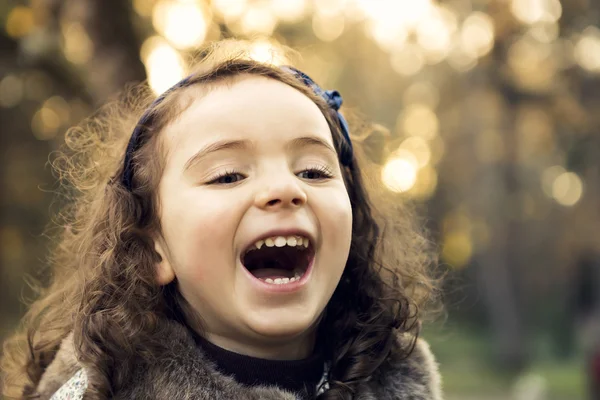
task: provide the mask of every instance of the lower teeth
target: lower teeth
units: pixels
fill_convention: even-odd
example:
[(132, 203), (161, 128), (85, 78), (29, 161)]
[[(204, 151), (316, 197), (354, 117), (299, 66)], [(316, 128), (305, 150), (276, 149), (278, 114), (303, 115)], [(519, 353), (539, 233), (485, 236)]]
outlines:
[(290, 278), (282, 278), (270, 279), (272, 278), (260, 279), (267, 283), (280, 285), (282, 284), (286, 284), (291, 283), (297, 281), (302, 277), (302, 273), (298, 271), (296, 271), (294, 277)]

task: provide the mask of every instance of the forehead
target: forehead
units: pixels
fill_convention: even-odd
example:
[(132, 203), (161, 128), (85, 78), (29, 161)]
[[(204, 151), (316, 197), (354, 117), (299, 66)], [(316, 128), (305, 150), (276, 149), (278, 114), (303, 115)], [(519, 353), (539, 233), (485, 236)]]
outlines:
[(319, 136), (332, 144), (331, 132), (325, 118), (316, 104), (308, 97), (291, 86), (270, 78), (257, 76), (247, 76), (235, 81), (219, 84), (194, 99), (186, 110), (174, 121), (166, 126), (164, 133), (168, 147), (172, 150), (190, 147), (196, 147), (219, 139), (246, 139), (257, 141), (268, 139), (275, 140), (290, 140), (302, 134), (311, 134)]

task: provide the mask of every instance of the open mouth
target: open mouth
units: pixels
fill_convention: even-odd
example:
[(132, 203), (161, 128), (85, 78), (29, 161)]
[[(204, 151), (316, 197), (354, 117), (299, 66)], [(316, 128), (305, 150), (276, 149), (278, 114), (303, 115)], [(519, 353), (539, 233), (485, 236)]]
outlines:
[(301, 280), (307, 271), (314, 256), (314, 250), (309, 239), (301, 236), (276, 236), (257, 241), (251, 245), (243, 254), (241, 260), (244, 267), (256, 278), (267, 283), (274, 284), (288, 284)]

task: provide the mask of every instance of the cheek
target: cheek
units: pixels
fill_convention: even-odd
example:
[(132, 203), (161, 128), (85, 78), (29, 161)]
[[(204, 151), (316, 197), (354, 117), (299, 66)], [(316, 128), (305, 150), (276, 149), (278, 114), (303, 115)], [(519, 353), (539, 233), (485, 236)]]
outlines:
[(221, 199), (217, 201), (206, 197), (179, 196), (164, 215), (163, 226), (172, 255), (175, 272), (181, 278), (188, 277), (194, 279), (208, 280), (218, 272), (222, 275), (222, 264), (229, 261), (233, 253), (227, 250), (232, 248), (236, 229), (239, 218), (236, 214), (236, 210)]
[(327, 201), (321, 205), (321, 222), (323, 231), (329, 236), (329, 243), (339, 251), (343, 251), (345, 257), (349, 250), (352, 232), (352, 208), (348, 197), (345, 190), (332, 193), (326, 197)]

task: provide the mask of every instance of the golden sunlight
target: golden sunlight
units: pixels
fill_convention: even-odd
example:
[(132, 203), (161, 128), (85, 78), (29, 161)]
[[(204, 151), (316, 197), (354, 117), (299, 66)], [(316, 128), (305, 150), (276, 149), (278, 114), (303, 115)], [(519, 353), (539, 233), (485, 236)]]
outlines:
[(431, 158), (431, 150), (427, 141), (422, 138), (423, 137), (414, 136), (406, 139), (400, 145), (399, 149), (408, 151), (415, 157), (417, 164), (419, 168), (426, 166), (430, 162)]
[(239, 27), (242, 33), (249, 36), (254, 35), (261, 35), (268, 36), (272, 35), (277, 25), (278, 21), (270, 8), (265, 5), (256, 5), (247, 9), (245, 13), (242, 16), (239, 22)]
[(321, 15), (316, 13), (313, 17), (313, 30), (316, 37), (325, 42), (330, 42), (340, 37), (344, 30), (345, 22), (344, 16), (340, 14), (336, 15)]
[(155, 94), (160, 94), (179, 81), (185, 76), (185, 65), (183, 59), (180, 54), (163, 39), (159, 37), (151, 37), (142, 45), (141, 57), (146, 67), (149, 85)]
[(422, 104), (417, 103), (409, 106), (399, 115), (397, 124), (399, 129), (408, 136), (419, 136), (429, 140), (433, 139), (437, 135), (439, 127), (439, 122), (437, 116), (433, 110)]
[(186, 2), (186, 3), (171, 1), (162, 1), (155, 5), (153, 16), (153, 23), (157, 31), (161, 33), (173, 46), (179, 49), (185, 49), (194, 47), (202, 44), (206, 36), (207, 25), (206, 18), (202, 9), (198, 4)]
[(429, 165), (418, 170), (415, 185), (407, 192), (412, 198), (420, 200), (425, 200), (431, 197), (434, 193), (437, 186), (438, 180), (438, 175), (436, 169)]
[(11, 10), (6, 19), (5, 25), (5, 29), (8, 35), (14, 38), (22, 37), (26, 35), (33, 29), (34, 25), (34, 18), (33, 13), (31, 8), (22, 6), (16, 6)]
[(250, 58), (257, 61), (274, 65), (284, 65), (289, 63), (289, 61), (285, 56), (280, 48), (278, 48), (277, 44), (264, 39), (258, 40), (252, 43), (251, 47), (251, 51), (249, 55)]
[(63, 50), (66, 58), (71, 62), (79, 65), (84, 64), (90, 60), (94, 51), (94, 45), (83, 26), (79, 23), (71, 23), (67, 24), (62, 24), (61, 28), (63, 36)]
[(443, 239), (442, 256), (443, 260), (447, 262), (451, 267), (459, 269), (466, 267), (468, 263), (471, 259), (473, 254), (473, 244), (469, 234), (461, 231), (447, 233)]
[(54, 110), (48, 107), (41, 107), (34, 115), (31, 122), (32, 131), (35, 137), (39, 140), (49, 140), (54, 138), (58, 132), (58, 128), (60, 127), (60, 117)]
[(414, 75), (420, 71), (425, 66), (425, 60), (422, 49), (418, 45), (412, 44), (406, 44), (400, 49), (393, 52), (390, 57), (391, 67), (399, 74), (407, 76)]
[(405, 152), (401, 152), (401, 154), (397, 153), (387, 161), (382, 170), (381, 174), (381, 178), (386, 187), (390, 190), (396, 192), (405, 192), (411, 189), (415, 185), (417, 177), (417, 162), (412, 154)]
[(594, 26), (590, 26), (584, 30), (581, 37), (575, 47), (575, 57), (579, 65), (580, 65), (585, 69), (592, 72), (600, 72), (600, 29)]
[(220, 16), (228, 23), (229, 23), (239, 18), (245, 11), (247, 7), (248, 0), (213, 0), (211, 3), (213, 10)]
[(564, 172), (555, 179), (552, 186), (552, 197), (560, 204), (564, 206), (574, 206), (580, 199), (583, 192), (583, 184), (578, 175), (572, 172)]
[(284, 22), (289, 23), (294, 23), (298, 22), (304, 18), (308, 10), (307, 0), (271, 0), (271, 5), (274, 15), (278, 18)]
[(462, 47), (467, 54), (473, 57), (482, 57), (492, 50), (494, 43), (494, 28), (493, 21), (489, 15), (479, 12), (474, 12), (465, 19), (460, 36)]
[(538, 22), (555, 22), (559, 20), (562, 14), (562, 7), (559, 0), (512, 0), (511, 5), (511, 11), (518, 20), (526, 24), (534, 24)]

